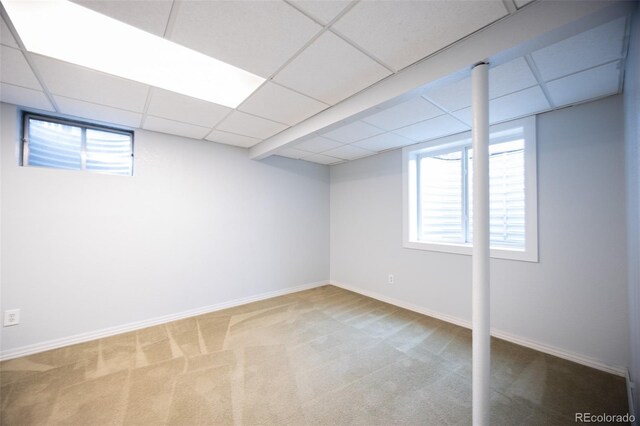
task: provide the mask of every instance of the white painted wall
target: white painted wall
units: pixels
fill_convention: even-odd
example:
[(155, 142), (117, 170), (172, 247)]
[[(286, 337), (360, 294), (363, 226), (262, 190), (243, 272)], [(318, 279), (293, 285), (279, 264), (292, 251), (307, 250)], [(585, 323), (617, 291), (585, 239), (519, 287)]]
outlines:
[(125, 177), (39, 168), (17, 167), (18, 120), (15, 107), (2, 104), (2, 169), (1, 173), (2, 209), (2, 309), (21, 308), (21, 325), (2, 329), (2, 351), (7, 352), (24, 346), (135, 322), (246, 297), (329, 279), (329, 172), (327, 166), (275, 157), (259, 162), (248, 159), (248, 150), (139, 130), (135, 140), (135, 177)]
[(630, 375), (636, 386), (634, 398), (637, 418), (640, 407), (640, 353), (640, 128), (640, 13), (637, 9), (632, 22), (632, 28), (629, 46), (628, 59), (626, 65), (624, 95), (627, 185), (627, 195), (628, 199), (627, 212), (629, 264), (629, 310), (630, 332)]
[[(628, 365), (627, 252), (625, 242), (625, 202), (624, 149), (622, 97), (616, 96), (595, 102), (544, 114), (538, 116), (539, 263), (491, 259), (492, 327), (515, 336), (615, 367)], [(471, 316), (471, 258), (467, 256), (402, 248), (402, 205), (401, 150), (390, 152), (331, 167), (331, 280), (469, 322)], [(395, 274), (395, 285), (386, 284), (388, 273)]]

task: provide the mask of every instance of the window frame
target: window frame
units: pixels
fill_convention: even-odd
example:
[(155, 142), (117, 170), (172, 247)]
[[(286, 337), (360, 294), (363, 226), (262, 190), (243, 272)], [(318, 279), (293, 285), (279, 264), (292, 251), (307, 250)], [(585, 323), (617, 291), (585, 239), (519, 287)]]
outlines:
[[(129, 177), (134, 176), (135, 156), (135, 132), (131, 130), (105, 125), (78, 120), (27, 111), (22, 111), (22, 125), (19, 152), (19, 166), (24, 167), (31, 167), (60, 170), (88, 172), (114, 176), (122, 176)], [(80, 128), (82, 137), (80, 157), (81, 161), (81, 169), (72, 169), (31, 165), (26, 161), (29, 157), (29, 120), (31, 119), (72, 126)], [(102, 131), (117, 134), (130, 136), (131, 140), (131, 175), (126, 175), (94, 170), (88, 170), (86, 167), (87, 157), (86, 148), (87, 144), (86, 137), (86, 132), (88, 129)]]
[[(403, 247), (405, 248), (465, 255), (471, 255), (473, 243), (455, 243), (422, 241), (418, 239), (419, 187), (419, 168), (417, 162), (426, 155), (432, 156), (458, 150), (466, 152), (465, 148), (471, 145), (471, 131), (436, 139), (405, 147), (402, 152), (403, 206)], [(490, 126), (490, 145), (511, 140), (518, 134), (525, 140), (524, 156), (525, 168), (524, 174), (525, 182), (525, 244), (524, 249), (505, 247), (491, 247), (490, 256), (494, 258), (533, 262), (539, 262), (538, 249), (537, 166), (536, 116), (531, 116)], [(468, 197), (468, 187), (463, 184), (463, 197)], [(466, 220), (462, 220), (464, 228)]]

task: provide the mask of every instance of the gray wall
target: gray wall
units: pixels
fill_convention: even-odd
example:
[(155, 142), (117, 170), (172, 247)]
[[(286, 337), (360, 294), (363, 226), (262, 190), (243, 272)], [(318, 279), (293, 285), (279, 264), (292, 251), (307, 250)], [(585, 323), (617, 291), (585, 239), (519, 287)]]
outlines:
[[(624, 146), (622, 96), (614, 96), (599, 101), (540, 115), (537, 120), (539, 237), (540, 263), (491, 259), (492, 305), (492, 327), (516, 337), (615, 367), (628, 365), (627, 252), (625, 242), (625, 205)], [(413, 305), (454, 318), (471, 321), (471, 259), (467, 256), (402, 248), (402, 205), (401, 150), (331, 167), (331, 280)], [(395, 284), (389, 285), (386, 278), (389, 273), (395, 274)]]
[(135, 177), (126, 177), (29, 167), (17, 167), (18, 120), (15, 107), (2, 104), (2, 239), (2, 309), (21, 308), (21, 325), (2, 329), (2, 351), (6, 352), (20, 347), (185, 311), (309, 283), (328, 280), (329, 270), (329, 167), (276, 157), (260, 162), (249, 160), (248, 150), (140, 130), (135, 133)]
[(640, 391), (637, 386), (640, 382), (640, 223), (640, 132), (639, 128), (640, 118), (640, 13), (637, 9), (632, 22), (632, 30), (630, 39), (628, 60), (626, 65), (624, 94), (627, 172), (628, 216), (629, 280), (629, 307), (631, 363), (629, 368), (631, 377), (636, 384), (634, 399), (636, 411), (640, 410)]

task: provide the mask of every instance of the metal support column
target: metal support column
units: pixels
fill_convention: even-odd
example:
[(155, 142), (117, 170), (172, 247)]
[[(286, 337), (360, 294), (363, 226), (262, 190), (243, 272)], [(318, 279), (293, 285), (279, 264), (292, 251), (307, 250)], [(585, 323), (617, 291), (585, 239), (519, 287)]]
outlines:
[(489, 261), (490, 257), (489, 224), (489, 113), (488, 86), (488, 63), (482, 62), (475, 65), (472, 70), (472, 112), (473, 116), (472, 135), (473, 161), (473, 244), (472, 267), (472, 333), (473, 349), (472, 358), (473, 426), (488, 426), (490, 422), (490, 282)]

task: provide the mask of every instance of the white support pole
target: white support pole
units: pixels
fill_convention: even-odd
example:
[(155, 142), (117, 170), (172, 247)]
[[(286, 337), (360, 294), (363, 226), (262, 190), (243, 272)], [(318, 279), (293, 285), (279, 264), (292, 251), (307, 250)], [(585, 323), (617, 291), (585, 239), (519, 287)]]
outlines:
[(472, 266), (472, 394), (473, 426), (488, 426), (490, 422), (490, 279), (489, 264), (490, 254), (489, 231), (489, 111), (488, 88), (488, 63), (482, 62), (475, 65), (472, 70), (472, 111), (473, 117), (472, 128), (473, 168), (473, 243)]

